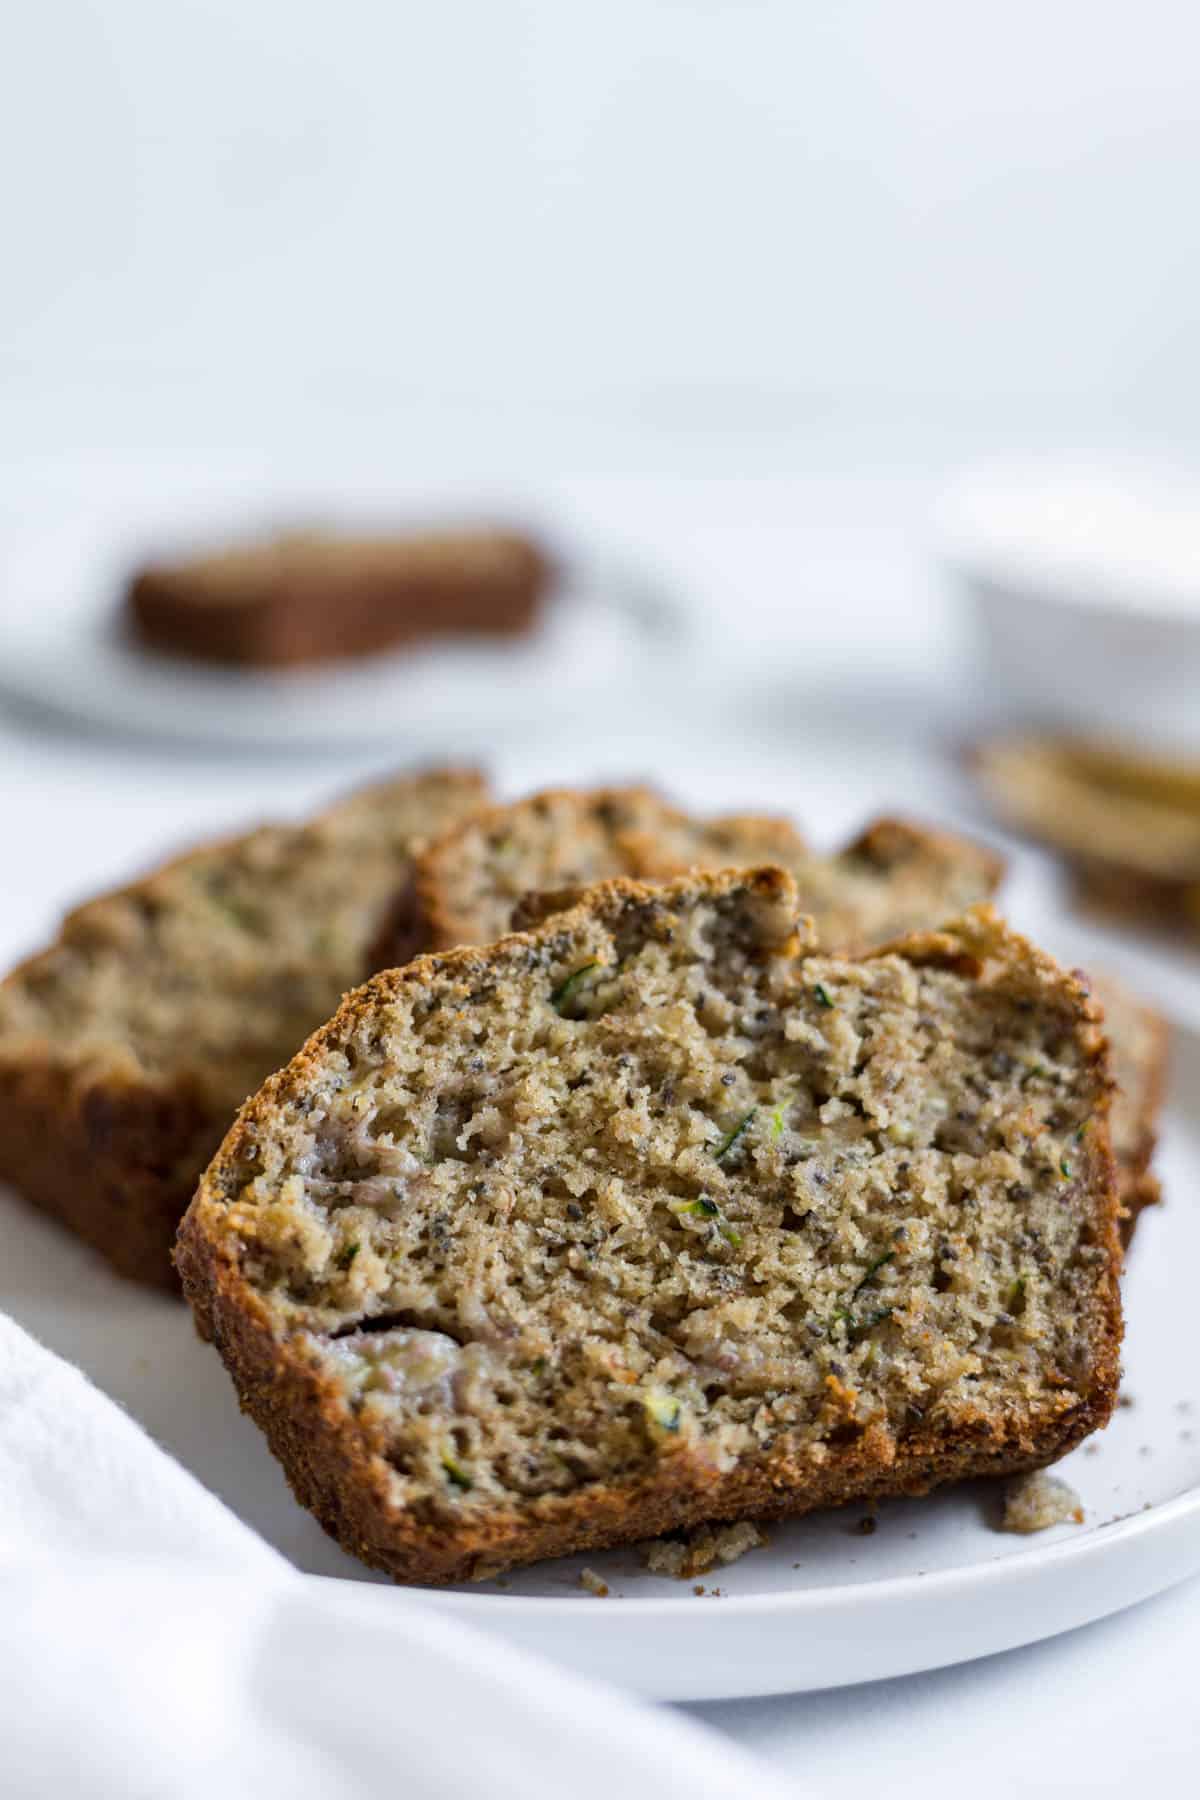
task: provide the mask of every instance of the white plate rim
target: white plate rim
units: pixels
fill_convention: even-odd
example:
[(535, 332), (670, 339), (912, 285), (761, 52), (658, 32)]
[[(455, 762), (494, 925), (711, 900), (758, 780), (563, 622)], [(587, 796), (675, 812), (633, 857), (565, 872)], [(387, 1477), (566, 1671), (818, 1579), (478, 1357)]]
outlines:
[[(726, 1596), (722, 1615), (836, 1611), (848, 1606), (862, 1608), (864, 1594), (869, 1593), (872, 1607), (903, 1604), (916, 1596), (984, 1587), (1038, 1573), (1047, 1564), (1073, 1565), (1100, 1557), (1110, 1560), (1116, 1547), (1169, 1527), (1193, 1514), (1200, 1516), (1199, 1484), (1183, 1494), (1102, 1525), (1078, 1539), (1061, 1539), (981, 1563), (967, 1563), (929, 1573), (887, 1577), (870, 1583), (843, 1583), (779, 1593)], [(458, 1610), (505, 1611), (511, 1615), (544, 1616), (546, 1612), (594, 1614), (595, 1597), (587, 1594), (556, 1596), (523, 1596), (487, 1593), (476, 1596), (426, 1587), (405, 1588), (423, 1600)], [(622, 1597), (616, 1602), (622, 1614), (641, 1618), (670, 1615), (691, 1604), (691, 1592), (677, 1596)], [(320, 1580), (336, 1580), (386, 1594), (392, 1589), (343, 1577), (313, 1576)], [(720, 1570), (715, 1568), (704, 1579), (719, 1580)], [(1195, 1556), (1200, 1569), (1200, 1541)]]
[[(356, 1590), (370, 1614), (402, 1595), (491, 1636), (652, 1700), (675, 1702), (725, 1701), (789, 1693), (810, 1693), (919, 1674), (1017, 1650), (1101, 1621), (1200, 1573), (1200, 1486), (1093, 1532), (1081, 1541), (1062, 1540), (986, 1563), (880, 1581), (748, 1596), (722, 1596), (717, 1607), (707, 1607), (694, 1594), (641, 1600), (634, 1598), (487, 1596), (371, 1585), (346, 1577), (306, 1576)], [(638, 1625), (672, 1624), (671, 1640), (639, 1641)], [(1097, 1562), (1105, 1570), (1103, 1583), (1091, 1578)], [(1159, 1549), (1155, 1558), (1144, 1555), (1149, 1542)]]

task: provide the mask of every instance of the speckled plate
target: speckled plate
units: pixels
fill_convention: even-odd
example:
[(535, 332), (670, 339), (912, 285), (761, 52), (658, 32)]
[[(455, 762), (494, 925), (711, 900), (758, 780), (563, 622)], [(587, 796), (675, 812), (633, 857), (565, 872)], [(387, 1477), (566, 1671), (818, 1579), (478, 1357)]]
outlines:
[[(1086, 1519), (1027, 1539), (998, 1532), (999, 1489), (983, 1482), (918, 1500), (883, 1503), (870, 1536), (857, 1529), (865, 1512), (852, 1507), (769, 1528), (769, 1544), (694, 1585), (650, 1576), (632, 1551), (588, 1556), (610, 1596), (597, 1598), (578, 1584), (583, 1559), (554, 1562), (467, 1590), (428, 1593), (428, 1603), (580, 1669), (659, 1698), (710, 1699), (830, 1687), (947, 1665), (1036, 1641), (1115, 1612), (1200, 1570), (1200, 1394), (1190, 1282), (1200, 1251), (1200, 1033), (1176, 1030), (1171, 1092), (1158, 1161), (1169, 1204), (1143, 1216), (1128, 1269), (1125, 1400), (1108, 1428), (1059, 1465), (1084, 1504)], [(51, 1347), (81, 1365), (211, 1489), (304, 1571), (377, 1585), (373, 1604), (391, 1605), (395, 1590), (344, 1555), (294, 1503), (259, 1434), (240, 1414), (217, 1355), (197, 1340), (177, 1302), (139, 1291), (109, 1275), (82, 1247), (0, 1190), (0, 1305)]]

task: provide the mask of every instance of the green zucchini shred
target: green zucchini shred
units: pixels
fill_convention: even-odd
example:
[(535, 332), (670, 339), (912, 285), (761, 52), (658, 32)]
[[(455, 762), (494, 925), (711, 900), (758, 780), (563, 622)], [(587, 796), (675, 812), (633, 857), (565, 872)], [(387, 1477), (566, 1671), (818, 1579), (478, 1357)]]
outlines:
[(692, 1215), (713, 1218), (719, 1215), (719, 1208), (716, 1203), (706, 1196), (700, 1196), (689, 1202), (673, 1202), (670, 1209), (678, 1216)]
[(561, 1013), (564, 1003), (573, 997), (578, 987), (589, 974), (602, 966), (596, 959), (586, 963), (566, 977), (552, 993), (550, 997), (551, 1005)]
[(676, 1217), (691, 1216), (702, 1217), (714, 1221), (721, 1236), (733, 1247), (741, 1247), (741, 1235), (724, 1217), (719, 1206), (708, 1197), (702, 1195), (691, 1201), (669, 1201), (669, 1209)]
[(674, 1434), (678, 1432), (682, 1413), (682, 1403), (678, 1398), (660, 1390), (653, 1390), (643, 1396), (643, 1406), (650, 1420), (662, 1431)]
[(474, 1485), (473, 1479), (466, 1469), (448, 1452), (442, 1455), (442, 1466), (451, 1484), (464, 1491), (470, 1491)]
[(730, 1153), (739, 1142), (755, 1118), (758, 1110), (757, 1106), (751, 1109), (730, 1132), (725, 1135), (713, 1152), (714, 1161), (720, 1162)]
[(885, 1321), (895, 1311), (895, 1307), (890, 1305), (864, 1315), (857, 1315), (854, 1310), (854, 1303), (866, 1287), (872, 1282), (878, 1271), (895, 1258), (896, 1250), (892, 1249), (875, 1259), (869, 1266), (853, 1290), (847, 1302), (835, 1310), (831, 1317), (830, 1324), (845, 1323), (848, 1342), (854, 1343), (877, 1325)]
[(873, 1279), (880, 1269), (895, 1259), (896, 1253), (894, 1248), (880, 1256), (871, 1263), (853, 1291), (852, 1298), (856, 1298)]

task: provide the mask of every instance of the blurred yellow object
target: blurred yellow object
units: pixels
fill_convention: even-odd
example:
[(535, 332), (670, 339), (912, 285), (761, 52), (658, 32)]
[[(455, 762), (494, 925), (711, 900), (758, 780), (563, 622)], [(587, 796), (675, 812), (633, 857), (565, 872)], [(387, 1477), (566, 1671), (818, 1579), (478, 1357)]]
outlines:
[(1200, 763), (1182, 759), (1177, 761), (1089, 741), (1029, 735), (990, 741), (977, 748), (972, 759), (976, 775), (994, 811), (1010, 824), (1060, 851), (1073, 866), (1082, 894), (1092, 903), (1139, 922), (1158, 922), (1200, 930)]

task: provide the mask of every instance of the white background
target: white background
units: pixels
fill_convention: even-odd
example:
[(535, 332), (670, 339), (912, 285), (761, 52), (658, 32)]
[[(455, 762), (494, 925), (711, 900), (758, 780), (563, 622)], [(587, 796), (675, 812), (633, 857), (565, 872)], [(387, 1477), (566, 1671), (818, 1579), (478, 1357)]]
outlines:
[(361, 0), (42, 0), (7, 12), (0, 68), (0, 179), (5, 189), (0, 351), (11, 378), (112, 374), (136, 388), (165, 377), (192, 377), (238, 412), (262, 389), (288, 385), (342, 401), (398, 404), (409, 393), (592, 404), (691, 424), (723, 412), (794, 424), (852, 400), (1100, 418), (1112, 411), (1154, 424), (1187, 423), (1200, 400), (1200, 223), (1193, 184), (1200, 153), (1200, 17), (1187, 0), (1012, 0), (1002, 6), (923, 0), (797, 4), (795, 0), (440, 0), (436, 6)]

